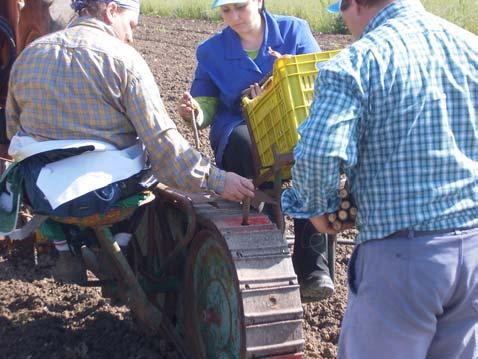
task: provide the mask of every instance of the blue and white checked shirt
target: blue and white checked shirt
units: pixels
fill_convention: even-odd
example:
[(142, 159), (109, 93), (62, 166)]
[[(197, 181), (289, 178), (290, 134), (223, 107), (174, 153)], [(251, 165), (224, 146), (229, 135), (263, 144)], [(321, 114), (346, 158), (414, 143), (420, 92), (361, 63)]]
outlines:
[(338, 191), (339, 172), (347, 173), (351, 190), (359, 210), (357, 221), (359, 242), (384, 237), (402, 229), (429, 230), (474, 226), (478, 226), (478, 37), (425, 11), (419, 1), (397, 0), (378, 13), (367, 26), (360, 40), (321, 67), (316, 82), (315, 98), (308, 118), (299, 128), (301, 139), (294, 151), (293, 188), (282, 193), (283, 211), (294, 217), (308, 218), (337, 210), (339, 202)]

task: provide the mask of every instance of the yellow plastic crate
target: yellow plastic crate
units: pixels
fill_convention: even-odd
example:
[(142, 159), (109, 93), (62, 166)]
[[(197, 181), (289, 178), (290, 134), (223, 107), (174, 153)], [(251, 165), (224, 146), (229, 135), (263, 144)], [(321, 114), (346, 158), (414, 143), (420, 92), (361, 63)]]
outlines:
[[(284, 154), (291, 152), (299, 139), (297, 128), (309, 114), (309, 108), (313, 100), (315, 79), (317, 75), (317, 63), (328, 60), (340, 52), (340, 50), (330, 51), (279, 58), (274, 64), (272, 81), (261, 95), (253, 99), (243, 99), (243, 107), (247, 114), (250, 129), (252, 133), (252, 139), (256, 146), (260, 161), (259, 165), (261, 174), (274, 164), (273, 144), (279, 153)], [(290, 169), (284, 169), (282, 176), (290, 179)]]

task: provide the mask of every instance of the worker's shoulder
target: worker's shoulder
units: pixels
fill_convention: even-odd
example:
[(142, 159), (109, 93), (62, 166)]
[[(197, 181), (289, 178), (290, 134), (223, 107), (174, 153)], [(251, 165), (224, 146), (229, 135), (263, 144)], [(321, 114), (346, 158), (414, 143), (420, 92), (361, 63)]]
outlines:
[(284, 15), (275, 14), (271, 14), (267, 13), (265, 17), (269, 16), (271, 20), (277, 24), (281, 30), (284, 29), (298, 29), (304, 27), (309, 27), (308, 22), (305, 20), (294, 16)]
[(197, 50), (199, 52), (212, 50), (222, 48), (224, 47), (229, 37), (232, 41), (235, 37), (233, 31), (230, 27), (226, 27), (216, 32), (206, 39), (199, 43)]
[(52, 48), (56, 49), (50, 53), (61, 52), (74, 54), (75, 53), (79, 54), (82, 59), (90, 57), (102, 58), (105, 63), (109, 61), (123, 66), (128, 70), (132, 71), (139, 66), (145, 66), (145, 61), (138, 51), (118, 38), (107, 32), (93, 28), (78, 26), (69, 28), (47, 35), (36, 40), (24, 50), (28, 54), (35, 56), (42, 52), (47, 52)]

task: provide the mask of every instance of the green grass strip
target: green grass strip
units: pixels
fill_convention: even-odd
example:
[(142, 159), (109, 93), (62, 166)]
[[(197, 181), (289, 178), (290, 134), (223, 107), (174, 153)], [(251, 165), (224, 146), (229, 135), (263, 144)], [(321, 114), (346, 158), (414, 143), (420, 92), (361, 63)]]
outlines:
[[(306, 19), (314, 31), (326, 33), (343, 33), (345, 30), (340, 16), (332, 15), (326, 12), (326, 7), (334, 0), (283, 0), (279, 1), (269, 1), (265, 4), (272, 13), (291, 15)], [(210, 10), (211, 0), (142, 0), (141, 5), (141, 10), (143, 14), (153, 15), (170, 16), (191, 19), (202, 19), (214, 21), (220, 21), (218, 10)], [(427, 10), (456, 24), (478, 35), (478, 23), (477, 19), (478, 9), (478, 0), (424, 0), (422, 2)]]

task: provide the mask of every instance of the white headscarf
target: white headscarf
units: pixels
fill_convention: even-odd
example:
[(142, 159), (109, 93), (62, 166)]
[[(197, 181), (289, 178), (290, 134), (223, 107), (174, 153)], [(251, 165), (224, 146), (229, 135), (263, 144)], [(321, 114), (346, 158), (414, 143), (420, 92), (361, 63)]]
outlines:
[(72, 4), (71, 5), (74, 10), (78, 12), (80, 11), (87, 6), (88, 2), (96, 1), (100, 2), (109, 3), (113, 1), (120, 7), (129, 10), (139, 13), (140, 9), (140, 0), (72, 0)]

